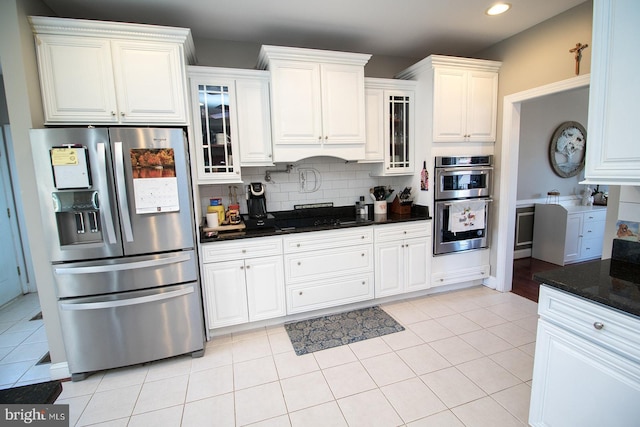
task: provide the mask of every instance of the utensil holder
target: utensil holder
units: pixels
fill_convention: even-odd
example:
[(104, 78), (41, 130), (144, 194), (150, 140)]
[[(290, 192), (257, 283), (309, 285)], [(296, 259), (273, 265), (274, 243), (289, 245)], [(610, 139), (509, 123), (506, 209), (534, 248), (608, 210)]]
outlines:
[(380, 201), (375, 201), (374, 204), (374, 215), (385, 214), (387, 213), (387, 202), (384, 200)]

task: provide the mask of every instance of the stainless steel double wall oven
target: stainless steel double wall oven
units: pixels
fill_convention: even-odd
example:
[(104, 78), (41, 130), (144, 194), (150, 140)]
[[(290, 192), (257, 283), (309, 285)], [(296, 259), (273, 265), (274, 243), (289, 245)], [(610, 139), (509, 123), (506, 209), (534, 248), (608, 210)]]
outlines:
[(434, 178), (435, 182), (434, 207), (435, 216), (434, 227), (434, 255), (439, 255), (485, 248), (489, 246), (489, 235), (491, 192), (493, 177), (493, 156), (489, 155), (482, 156), (440, 156), (435, 158), (435, 169)]

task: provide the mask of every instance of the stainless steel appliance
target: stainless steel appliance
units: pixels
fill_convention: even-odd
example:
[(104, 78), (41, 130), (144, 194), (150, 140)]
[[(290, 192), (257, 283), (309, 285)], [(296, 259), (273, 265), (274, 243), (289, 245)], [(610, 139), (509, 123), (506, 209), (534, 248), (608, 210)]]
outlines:
[(484, 156), (441, 156), (435, 158), (435, 169), (434, 174), (435, 186), (434, 202), (435, 206), (434, 237), (434, 255), (440, 255), (489, 247), (489, 235), (491, 192), (493, 177), (493, 155)]
[(60, 319), (69, 368), (73, 380), (81, 380), (94, 371), (141, 363), (187, 353), (197, 356), (203, 355), (204, 339), (203, 315), (196, 255), (186, 139), (182, 129), (148, 128), (59, 128), (31, 130), (31, 140), (44, 225), (52, 234), (42, 241), (48, 245), (56, 287)]

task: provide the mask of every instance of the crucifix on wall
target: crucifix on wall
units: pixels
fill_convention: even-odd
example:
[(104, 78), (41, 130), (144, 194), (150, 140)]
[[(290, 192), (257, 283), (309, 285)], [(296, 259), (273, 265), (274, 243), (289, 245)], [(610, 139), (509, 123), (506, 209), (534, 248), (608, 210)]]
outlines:
[(575, 48), (570, 49), (569, 52), (571, 53), (575, 53), (575, 75), (579, 75), (580, 66), (580, 62), (582, 58), (582, 50), (583, 50), (588, 47), (588, 44), (576, 43), (576, 44)]

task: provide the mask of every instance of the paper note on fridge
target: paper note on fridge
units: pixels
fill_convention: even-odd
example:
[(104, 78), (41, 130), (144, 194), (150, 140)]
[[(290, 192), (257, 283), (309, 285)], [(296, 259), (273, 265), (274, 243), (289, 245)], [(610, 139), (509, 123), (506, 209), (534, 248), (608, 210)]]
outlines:
[(145, 214), (163, 212), (179, 211), (179, 204), (177, 178), (142, 178), (142, 179), (133, 179), (136, 211), (137, 214)]
[(136, 213), (140, 214), (179, 211), (179, 202), (177, 178), (175, 172), (175, 162), (173, 149), (149, 149), (131, 149), (130, 153), (133, 175), (133, 184)]
[(91, 179), (88, 166), (86, 148), (82, 147), (53, 147), (50, 152), (51, 160), (51, 164), (53, 168), (55, 185), (56, 189), (64, 189), (87, 188), (91, 187)]
[(452, 203), (449, 209), (449, 219), (448, 230), (454, 233), (475, 230), (485, 228), (485, 209), (486, 203), (483, 201), (475, 202), (471, 201), (466, 203)]

